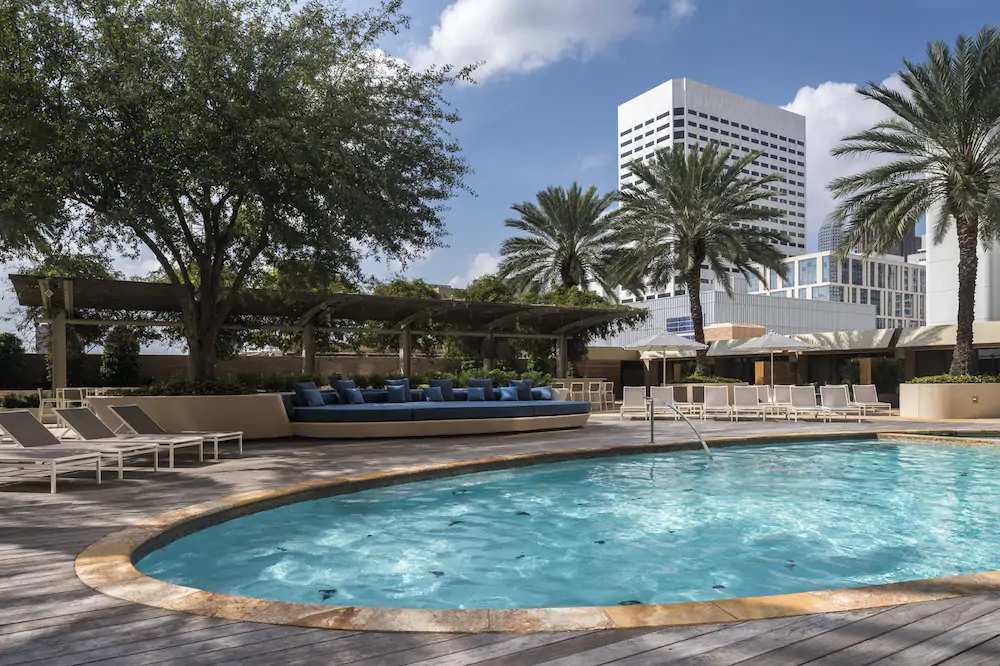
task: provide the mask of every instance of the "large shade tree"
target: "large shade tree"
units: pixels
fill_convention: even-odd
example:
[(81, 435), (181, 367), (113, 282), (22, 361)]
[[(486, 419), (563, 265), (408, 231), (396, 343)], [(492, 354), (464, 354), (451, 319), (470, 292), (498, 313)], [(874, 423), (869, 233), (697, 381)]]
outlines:
[[(615, 275), (622, 284), (643, 284), (651, 290), (662, 290), (673, 280), (684, 284), (689, 300), (695, 339), (704, 344), (704, 321), (701, 300), (701, 274), (703, 265), (707, 265), (727, 294), (733, 292), (730, 266), (745, 277), (752, 275), (763, 281), (762, 266), (785, 274), (784, 254), (776, 247), (783, 239), (783, 233), (765, 228), (759, 224), (777, 219), (781, 212), (768, 206), (769, 184), (782, 180), (777, 174), (749, 177), (743, 173), (762, 154), (757, 151), (734, 157), (732, 149), (720, 150), (715, 142), (687, 149), (678, 142), (670, 148), (659, 150), (650, 162), (635, 161), (628, 166), (639, 182), (622, 190), (616, 241), (620, 248)], [(698, 351), (696, 373), (703, 374), (705, 370), (705, 351)]]
[(950, 371), (955, 376), (974, 370), (973, 328), (979, 245), (992, 246), (1000, 235), (1000, 36), (995, 28), (986, 28), (974, 39), (960, 35), (953, 50), (942, 41), (928, 45), (926, 63), (905, 62), (900, 77), (905, 88), (904, 93), (882, 84), (869, 83), (860, 94), (885, 106), (893, 114), (870, 129), (848, 136), (832, 153), (839, 156), (862, 155), (888, 157), (888, 162), (831, 182), (830, 189), (841, 200), (834, 215), (852, 224), (843, 242), (846, 249), (864, 240), (869, 251), (882, 251), (898, 243), (927, 211), (937, 212), (939, 220), (932, 230), (934, 244), (940, 243), (954, 227), (959, 252), (956, 344)]
[(535, 202), (526, 201), (511, 207), (520, 217), (505, 220), (505, 226), (526, 234), (509, 238), (502, 243), (498, 275), (509, 280), (517, 291), (544, 291), (553, 287), (590, 289), (591, 283), (597, 283), (609, 296), (614, 294), (608, 274), (613, 248), (610, 239), (613, 230), (610, 209), (615, 200), (615, 192), (600, 193), (593, 185), (585, 190), (576, 182), (569, 189), (553, 186), (537, 193)]
[(80, 243), (115, 238), (127, 246), (144, 246), (157, 258), (167, 279), (180, 288), (180, 304), (193, 379), (213, 377), (216, 340), (248, 276), (269, 266), (300, 262), (330, 273), (328, 283), (357, 273), (364, 254), (405, 258), (441, 243), (441, 205), (463, 182), (468, 169), (447, 129), (459, 119), (443, 97), (445, 87), (469, 73), (444, 67), (419, 72), (377, 50), (378, 39), (406, 27), (399, 0), (386, 0), (379, 8), (356, 14), (346, 11), (338, 2), (315, 0), (290, 5), (280, 0), (104, 0), (10, 0), (0, 16), (0, 134), (14, 149), (0, 151), (0, 242), (32, 240), (29, 226), (36, 221), (57, 225), (69, 218)]

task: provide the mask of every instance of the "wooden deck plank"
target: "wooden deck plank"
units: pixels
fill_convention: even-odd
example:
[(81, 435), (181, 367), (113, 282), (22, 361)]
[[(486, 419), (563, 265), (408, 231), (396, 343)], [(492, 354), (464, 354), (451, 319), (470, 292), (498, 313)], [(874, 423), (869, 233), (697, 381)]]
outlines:
[(595, 631), (538, 647), (521, 651), (486, 661), (474, 662), (479, 666), (525, 666), (549, 662), (559, 658), (570, 656), (621, 641), (655, 632), (660, 630), (653, 628), (610, 631)]
[(939, 664), (939, 666), (995, 666), (1000, 663), (1000, 638), (995, 638), (979, 645)]
[[(291, 650), (281, 654), (282, 663), (312, 661), (319, 656), (323, 666), (338, 666), (344, 664), (354, 664), (363, 659), (378, 658), (404, 652), (427, 645), (450, 641), (457, 637), (453, 634), (377, 633), (373, 632), (357, 634), (341, 639), (335, 635), (339, 632), (329, 632), (332, 640), (325, 640), (322, 636), (318, 637), (322, 644), (307, 646), (299, 651)], [(274, 655), (265, 655), (259, 658), (238, 660), (239, 665), (252, 666), (274, 666)]]
[(875, 662), (876, 666), (933, 666), (990, 640), (1000, 635), (1000, 609), (970, 621), (954, 629), (922, 642)]
[[(504, 634), (471, 634), (455, 637), (449, 640), (406, 649), (392, 654), (383, 655), (354, 662), (350, 666), (407, 666), (411, 664), (491, 644), (510, 640), (512, 636)], [(310, 666), (324, 666), (324, 662), (319, 658), (312, 658), (301, 663)]]
[(581, 636), (581, 632), (563, 632), (561, 633), (542, 633), (514, 636), (508, 640), (468, 649), (420, 661), (410, 662), (415, 666), (468, 666), (472, 664), (479, 664), (488, 660), (505, 659), (516, 654), (542, 646), (546, 646)]
[(694, 625), (682, 627), (663, 629), (579, 652), (575, 654), (551, 660), (548, 666), (596, 666), (641, 653), (713, 633), (737, 625)]

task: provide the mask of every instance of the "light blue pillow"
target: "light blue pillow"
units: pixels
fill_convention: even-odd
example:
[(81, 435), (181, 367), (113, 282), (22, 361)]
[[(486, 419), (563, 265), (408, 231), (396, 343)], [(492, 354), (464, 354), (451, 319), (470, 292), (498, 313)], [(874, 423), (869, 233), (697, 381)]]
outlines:
[(485, 401), (485, 389), (482, 387), (478, 387), (470, 386), (466, 388), (467, 394), (467, 401)]
[(423, 387), (423, 394), (425, 401), (432, 402), (443, 402), (444, 400), (442, 388), (438, 386)]
[(491, 401), (494, 399), (492, 379), (486, 378), (475, 378), (467, 380), (467, 387), (471, 388), (476, 387), (484, 389), (484, 400)]
[(537, 393), (537, 399), (542, 400), (551, 400), (553, 399), (551, 387), (549, 386), (542, 386), (540, 387), (535, 387), (533, 390), (533, 398)]
[(357, 388), (355, 381), (351, 380), (333, 380), (331, 383), (334, 389), (337, 393), (341, 403), (346, 404), (351, 404), (347, 393), (348, 390)]
[(400, 379), (391, 379), (385, 380), (386, 387), (395, 386), (405, 386), (407, 393), (407, 397), (405, 401), (409, 401), (409, 392), (411, 389), (410, 381), (409, 378), (404, 378)]
[(454, 401), (454, 396), (453, 379), (429, 379), (428, 384), (432, 387), (436, 387), (440, 388), (444, 401)]
[(403, 384), (387, 384), (387, 402), (392, 403), (404, 403), (408, 401), (409, 397), (409, 389), (407, 385)]
[(348, 399), (348, 404), (366, 404), (360, 388), (346, 388), (345, 392)]
[(527, 401), (532, 400), (532, 388), (533, 380), (529, 378), (525, 379), (515, 379), (509, 380), (509, 386), (518, 388), (518, 400)]
[(500, 387), (501, 397), (501, 401), (519, 401), (519, 392), (518, 387), (514, 386), (506, 386), (504, 387)]

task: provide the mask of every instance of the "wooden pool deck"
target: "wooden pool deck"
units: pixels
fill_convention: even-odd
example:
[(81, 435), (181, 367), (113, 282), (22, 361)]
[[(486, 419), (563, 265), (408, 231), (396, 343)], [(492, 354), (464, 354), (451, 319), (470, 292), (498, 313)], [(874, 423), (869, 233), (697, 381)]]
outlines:
[[(278, 487), (304, 480), (412, 465), (537, 451), (633, 444), (648, 439), (648, 426), (641, 421), (618, 423), (617, 418), (599, 417), (582, 431), (466, 438), (338, 443), (311, 441), (247, 442), (245, 456), (154, 473), (138, 470), (99, 486), (87, 478), (60, 480), (60, 493), (49, 496), (47, 481), (0, 485), (0, 666), (19, 664), (176, 664), (459, 665), (473, 664), (644, 665), (848, 665), (967, 666), (1000, 664), (1000, 595), (990, 594), (861, 611), (726, 624), (669, 628), (558, 633), (457, 635), (348, 632), (265, 625), (184, 614), (134, 604), (105, 596), (86, 588), (74, 575), (73, 558), (89, 544), (115, 530), (150, 515), (242, 491)], [(707, 436), (802, 432), (848, 432), (854, 430), (925, 430), (935, 425), (882, 419), (865, 423), (698, 423)], [(658, 422), (658, 442), (691, 439), (682, 423)], [(996, 423), (939, 424), (948, 429), (1000, 428)]]

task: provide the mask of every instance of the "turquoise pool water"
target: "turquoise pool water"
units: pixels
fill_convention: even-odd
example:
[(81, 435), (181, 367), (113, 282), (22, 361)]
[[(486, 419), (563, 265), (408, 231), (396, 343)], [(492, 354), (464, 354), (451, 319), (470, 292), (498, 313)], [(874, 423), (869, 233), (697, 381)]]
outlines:
[(420, 608), (501, 608), (659, 603), (774, 594), (854, 586), (1000, 569), (1000, 450), (866, 441), (744, 446), (719, 449), (712, 464), (700, 450), (569, 462), (415, 483), (294, 504), (229, 521), (182, 538), (140, 560), (136, 567), (152, 577), (217, 592), (293, 602)]

